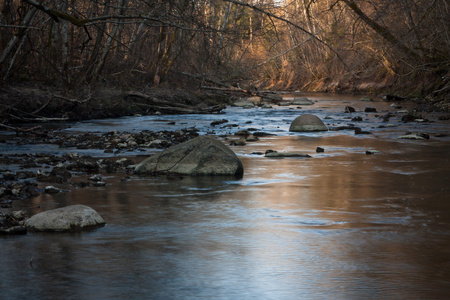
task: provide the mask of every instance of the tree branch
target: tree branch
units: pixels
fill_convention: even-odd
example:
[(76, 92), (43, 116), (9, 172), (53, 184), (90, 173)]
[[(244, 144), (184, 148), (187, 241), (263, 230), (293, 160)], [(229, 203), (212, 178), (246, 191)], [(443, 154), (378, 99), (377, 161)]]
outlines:
[(325, 42), (319, 38), (318, 39), (317, 34), (312, 33), (300, 26), (286, 19), (276, 15), (261, 8), (257, 6), (243, 2), (235, 0), (224, 0), (222, 1), (230, 2), (237, 5), (248, 7), (271, 18), (273, 18), (279, 20), (296, 28), (310, 36), (313, 39), (324, 45), (334, 53), (343, 64), (347, 71), (349, 69), (345, 62), (337, 52), (329, 45)]

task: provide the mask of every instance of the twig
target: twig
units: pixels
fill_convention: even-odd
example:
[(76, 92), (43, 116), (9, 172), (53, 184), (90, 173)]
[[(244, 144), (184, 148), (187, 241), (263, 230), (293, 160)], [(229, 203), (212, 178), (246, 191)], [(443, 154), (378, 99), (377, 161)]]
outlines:
[(81, 100), (76, 99), (72, 99), (58, 95), (52, 94), (53, 98), (59, 99), (71, 102), (76, 103), (82, 104), (87, 102), (87, 101), (91, 100), (91, 98), (92, 94), (88, 94), (90, 95), (85, 99)]

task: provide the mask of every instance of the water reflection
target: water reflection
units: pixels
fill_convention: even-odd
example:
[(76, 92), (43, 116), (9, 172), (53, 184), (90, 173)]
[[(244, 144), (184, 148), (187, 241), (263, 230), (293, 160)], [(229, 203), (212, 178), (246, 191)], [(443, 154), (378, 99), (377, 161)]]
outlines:
[[(162, 299), (354, 299), (367, 298), (400, 299), (445, 299), (450, 291), (450, 222), (448, 141), (407, 142), (375, 137), (361, 137), (350, 134), (329, 132), (322, 134), (285, 134), (275, 137), (262, 138), (258, 143), (233, 148), (245, 164), (245, 176), (240, 180), (225, 177), (209, 178), (200, 177), (171, 180), (164, 177), (133, 177), (127, 182), (122, 182), (119, 175), (107, 177), (108, 186), (73, 189), (71, 192), (37, 197), (28, 204), (34, 212), (72, 204), (86, 204), (97, 210), (108, 223), (105, 227), (77, 234), (30, 234), (26, 236), (0, 239), (0, 287), (4, 298), (122, 299), (127, 298)], [(269, 159), (249, 153), (268, 150), (307, 152), (312, 158)], [(366, 149), (377, 149), (381, 153), (366, 156)], [(314, 153), (317, 146), (325, 148), (325, 153)]]

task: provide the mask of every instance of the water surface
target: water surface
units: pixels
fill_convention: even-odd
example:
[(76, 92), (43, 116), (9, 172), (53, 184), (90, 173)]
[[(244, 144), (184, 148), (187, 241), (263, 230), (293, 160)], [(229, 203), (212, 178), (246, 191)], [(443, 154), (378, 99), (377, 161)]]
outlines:
[[(376, 107), (380, 114), (393, 111), (386, 102), (363, 103), (352, 97), (336, 96), (334, 100), (318, 95), (315, 106), (301, 108), (276, 108), (272, 110), (228, 108), (223, 116), (152, 116), (92, 121), (72, 124), (68, 131), (129, 131), (174, 126), (198, 127), (201, 134), (214, 131), (219, 134), (239, 130), (209, 126), (212, 120), (223, 118), (239, 125), (239, 129), (254, 127), (278, 135), (266, 137), (242, 147), (232, 147), (244, 164), (245, 174), (241, 180), (226, 177), (208, 178), (200, 177), (171, 180), (164, 177), (131, 177), (130, 181), (121, 181), (120, 175), (107, 175), (108, 186), (74, 189), (70, 192), (54, 195), (42, 195), (23, 204), (34, 213), (71, 204), (86, 204), (97, 210), (107, 222), (107, 226), (87, 232), (68, 234), (37, 234), (0, 239), (0, 290), (3, 298), (56, 299), (342, 299), (445, 299), (450, 292), (450, 232), (449, 161), (450, 139), (432, 137), (426, 141), (402, 141), (395, 138), (409, 130), (446, 133), (449, 125), (445, 121), (425, 124), (401, 124), (399, 116), (390, 121), (396, 127), (378, 128), (383, 123), (373, 114), (356, 113), (365, 119), (358, 125), (374, 134), (361, 136), (347, 131), (300, 134), (288, 132), (289, 122), (301, 113), (312, 112), (323, 118), (331, 116), (326, 122), (330, 125), (351, 123), (343, 112), (343, 106), (351, 105), (360, 110), (367, 106)], [(250, 153), (268, 149), (309, 153), (311, 158), (270, 159)], [(374, 155), (365, 155), (367, 149), (375, 149), (381, 152)], [(324, 147), (325, 153), (315, 153), (316, 146)], [(136, 162), (144, 159), (128, 153)], [(175, 119), (176, 125), (166, 124)]]

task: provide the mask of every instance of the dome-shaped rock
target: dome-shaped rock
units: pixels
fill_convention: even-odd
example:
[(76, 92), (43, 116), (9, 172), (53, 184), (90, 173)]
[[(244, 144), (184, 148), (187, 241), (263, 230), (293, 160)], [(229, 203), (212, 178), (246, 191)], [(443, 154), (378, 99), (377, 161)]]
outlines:
[(151, 156), (136, 166), (135, 171), (138, 174), (142, 174), (167, 173), (185, 175), (231, 175), (241, 177), (244, 171), (242, 163), (231, 149), (215, 138), (208, 136), (199, 136), (189, 141), (173, 146), (158, 154)]
[(303, 114), (295, 119), (291, 124), (289, 130), (289, 131), (294, 132), (301, 132), (322, 131), (328, 131), (328, 129), (322, 121), (317, 116), (310, 114)]
[(101, 216), (93, 209), (84, 205), (73, 205), (65, 207), (46, 211), (37, 214), (28, 219), (25, 224), (28, 229), (32, 231), (70, 231), (100, 226), (104, 225), (105, 222)]

